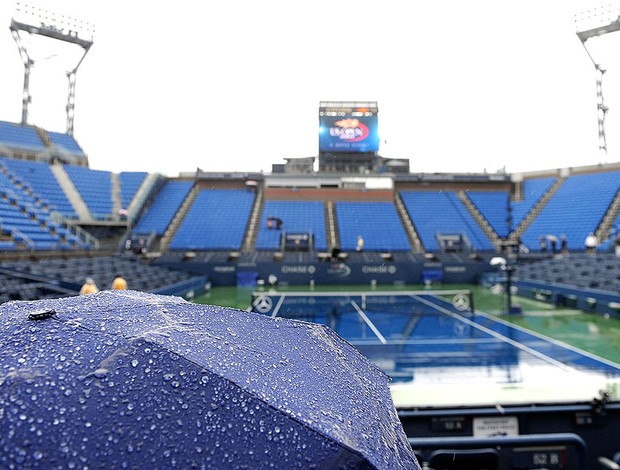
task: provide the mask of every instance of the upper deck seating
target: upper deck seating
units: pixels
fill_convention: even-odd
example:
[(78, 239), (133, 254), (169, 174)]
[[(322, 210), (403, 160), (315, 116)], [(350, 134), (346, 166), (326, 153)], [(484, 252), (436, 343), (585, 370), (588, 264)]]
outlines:
[(555, 183), (557, 179), (556, 177), (546, 177), (542, 178), (537, 178), (525, 179), (523, 182), (522, 196), (523, 196), (521, 201), (513, 201), (511, 204), (512, 209), (513, 227), (517, 227), (532, 209), (540, 199), (551, 187)]
[(336, 212), (341, 250), (352, 251), (356, 249), (358, 236), (363, 238), (365, 251), (409, 251), (411, 246), (399, 216), (393, 202), (347, 202), (341, 201), (336, 203)]
[(147, 172), (121, 172), (119, 176), (122, 208), (127, 208), (130, 204), (143, 181), (147, 177)]
[(17, 248), (16, 243), (22, 243), (28, 250), (49, 250), (81, 247), (80, 241), (65, 228), (54, 222), (48, 210), (40, 205), (40, 201), (33, 197), (28, 187), (14, 182), (6, 173), (0, 173), (0, 226), (3, 237), (10, 237), (9, 241), (13, 243), (13, 247), (6, 248)]
[(440, 247), (436, 237), (438, 233), (445, 234), (461, 234), (466, 236), (474, 249), (481, 250), (494, 250), (491, 242), (458, 198), (454, 192), (450, 191), (402, 191), (401, 196), (404, 204), (423, 244), (427, 251), (439, 251)]
[[(264, 205), (262, 216), (258, 232), (256, 247), (258, 249), (279, 249), (281, 241), (280, 238), (281, 234), (286, 232), (309, 233), (314, 236), (314, 247), (319, 250), (327, 250), (325, 230), (324, 203), (320, 201), (278, 201), (266, 201)], [(278, 230), (268, 227), (267, 220), (270, 217), (276, 217), (282, 220), (282, 229)]]
[(563, 233), (566, 237), (569, 250), (584, 250), (584, 241), (588, 234), (596, 231), (617, 192), (620, 187), (620, 171), (611, 172), (571, 175), (564, 182), (521, 237), (522, 242), (530, 249), (539, 249), (541, 237), (549, 235), (561, 236)]
[(69, 134), (47, 131), (47, 134), (51, 142), (62, 151), (75, 155), (81, 156), (85, 156), (83, 151), (73, 136)]
[(168, 181), (160, 190), (152, 203), (146, 210), (132, 231), (133, 234), (140, 235), (147, 235), (154, 233), (159, 236), (163, 235), (177, 212), (193, 186), (193, 182), (189, 181)]
[(84, 167), (72, 165), (65, 165), (64, 169), (82, 198), (94, 218), (98, 220), (103, 220), (112, 215), (113, 204), (112, 197), (112, 191), (111, 172), (100, 170), (94, 170)]
[(5, 145), (12, 148), (22, 148), (32, 150), (45, 150), (45, 145), (41, 140), (34, 127), (30, 126), (24, 126), (3, 121), (0, 121), (0, 145)]
[(503, 237), (507, 236), (512, 227), (509, 227), (508, 220), (509, 194), (505, 191), (470, 191), (466, 193), (470, 199), (489, 223), (498, 236)]
[(225, 189), (204, 189), (199, 192), (192, 206), (187, 213), (170, 245), (170, 250), (180, 250), (184, 249), (197, 250), (237, 250), (241, 248), (243, 238), (254, 200), (254, 193), (247, 190)]
[(0, 157), (0, 164), (7, 168), (13, 175), (17, 176), (30, 187), (35, 194), (46, 202), (50, 211), (56, 210), (61, 213), (64, 217), (73, 219), (77, 218), (77, 214), (75, 210), (57, 181), (49, 166), (46, 162), (17, 160), (13, 159)]

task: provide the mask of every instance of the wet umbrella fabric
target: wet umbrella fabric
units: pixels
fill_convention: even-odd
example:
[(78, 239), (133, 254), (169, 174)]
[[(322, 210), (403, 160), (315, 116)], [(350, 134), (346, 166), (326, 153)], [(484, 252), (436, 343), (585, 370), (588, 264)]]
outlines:
[(237, 310), (192, 304), (178, 298), (127, 291), (108, 291), (88, 296), (32, 302), (11, 302), (0, 305), (0, 468), (42, 467), (104, 468), (419, 468), (395, 411), (385, 374), (329, 329), (314, 324), (267, 317)]

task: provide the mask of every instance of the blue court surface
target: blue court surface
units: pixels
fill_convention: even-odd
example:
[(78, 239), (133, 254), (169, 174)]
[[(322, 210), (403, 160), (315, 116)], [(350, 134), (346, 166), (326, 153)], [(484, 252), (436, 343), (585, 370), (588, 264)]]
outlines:
[(254, 292), (251, 310), (262, 314), (324, 324), (331, 328), (357, 348), (392, 378), (392, 393), (396, 408), (488, 405), (493, 404), (554, 403), (589, 400), (604, 390), (615, 400), (620, 399), (620, 365), (543, 336), (510, 324), (496, 317), (475, 310), (471, 291), (422, 291), (347, 293)]

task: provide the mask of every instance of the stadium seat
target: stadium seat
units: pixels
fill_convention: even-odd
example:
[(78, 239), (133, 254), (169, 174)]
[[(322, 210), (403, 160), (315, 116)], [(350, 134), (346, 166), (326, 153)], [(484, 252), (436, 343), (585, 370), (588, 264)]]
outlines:
[[(266, 201), (263, 210), (257, 236), (256, 249), (261, 250), (269, 249), (274, 250), (279, 249), (281, 244), (280, 235), (285, 232), (295, 232), (312, 234), (314, 241), (314, 248), (318, 250), (327, 250), (324, 210), (323, 202), (319, 201)], [(283, 223), (281, 230), (269, 227), (267, 221), (271, 217), (278, 217)]]
[(567, 239), (568, 249), (572, 251), (584, 251), (584, 241), (588, 233), (596, 231), (611, 203), (620, 188), (620, 171), (611, 171), (602, 173), (576, 174), (568, 177), (523, 234), (520, 240), (531, 250), (540, 250), (540, 237), (552, 234), (558, 236), (564, 234)]
[(364, 242), (363, 251), (409, 251), (411, 247), (403, 225), (393, 203), (389, 202), (352, 202), (342, 201), (336, 203), (336, 212), (340, 242), (340, 248), (345, 251), (355, 251), (357, 247), (357, 237), (361, 235)]
[(111, 171), (93, 170), (85, 167), (73, 165), (65, 165), (64, 169), (87, 206), (92, 216), (98, 220), (104, 220), (112, 216), (113, 209)]
[(241, 248), (243, 238), (254, 200), (254, 193), (244, 190), (227, 189), (201, 190), (179, 227), (170, 244), (170, 250), (237, 250)]
[(187, 196), (193, 185), (192, 181), (168, 181), (161, 189), (155, 197), (152, 203), (145, 211), (133, 229), (132, 234), (137, 236), (142, 235), (147, 235), (154, 233), (161, 237), (165, 232), (177, 211)]
[(454, 192), (450, 191), (403, 191), (401, 195), (403, 202), (424, 246), (427, 251), (440, 251), (440, 246), (437, 238), (437, 234), (463, 234), (475, 250), (486, 251), (494, 250), (494, 246), (458, 198)]

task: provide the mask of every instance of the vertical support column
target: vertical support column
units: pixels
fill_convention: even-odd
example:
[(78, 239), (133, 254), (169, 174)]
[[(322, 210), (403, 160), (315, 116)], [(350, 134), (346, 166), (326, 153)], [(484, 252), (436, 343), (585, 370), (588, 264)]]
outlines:
[(596, 73), (597, 73), (596, 79), (597, 101), (598, 129), (599, 145), (599, 149), (607, 153), (607, 147), (605, 131), (605, 119), (609, 108), (605, 105), (602, 86), (603, 77), (606, 70), (599, 64), (595, 64)]
[(18, 31), (12, 28), (12, 35), (17, 45), (19, 53), (24, 65), (24, 79), (22, 99), (22, 113), (21, 124), (26, 125), (28, 120), (29, 110), (29, 105), (31, 101), (31, 97), (29, 89), (29, 83), (31, 67), (34, 63), (30, 58), (26, 49), (23, 44)]
[(66, 131), (68, 135), (73, 135), (74, 127), (74, 119), (75, 97), (75, 93), (76, 73), (77, 69), (75, 69), (67, 74), (68, 82), (68, 99), (66, 107)]

